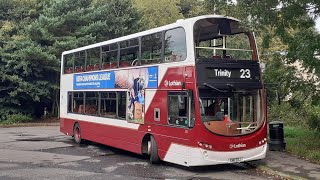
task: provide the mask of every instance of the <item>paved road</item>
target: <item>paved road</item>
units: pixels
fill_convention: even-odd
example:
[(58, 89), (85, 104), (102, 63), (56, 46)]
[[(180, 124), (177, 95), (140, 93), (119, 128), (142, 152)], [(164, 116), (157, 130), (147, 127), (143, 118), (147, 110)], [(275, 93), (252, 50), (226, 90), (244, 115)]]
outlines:
[(274, 179), (275, 177), (266, 174), (247, 164), (223, 165), (195, 168), (187, 168), (167, 163), (162, 163), (159, 165), (151, 165), (146, 157), (130, 153), (106, 146), (90, 143), (80, 146), (74, 143), (71, 137), (60, 134), (58, 126), (48, 126), (46, 127), (30, 127), (8, 128), (0, 128), (0, 179), (58, 179), (60, 180), (65, 179), (235, 179), (239, 180), (256, 179)]

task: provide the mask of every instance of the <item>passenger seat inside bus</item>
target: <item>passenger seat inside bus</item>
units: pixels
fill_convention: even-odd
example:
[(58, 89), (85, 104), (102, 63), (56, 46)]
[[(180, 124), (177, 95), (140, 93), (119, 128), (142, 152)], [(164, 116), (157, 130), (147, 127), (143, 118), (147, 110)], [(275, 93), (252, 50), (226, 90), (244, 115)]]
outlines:
[(65, 74), (69, 74), (72, 73), (72, 67), (67, 68), (65, 70)]
[(132, 65), (127, 61), (121, 61), (120, 63), (120, 67), (128, 67)]
[(88, 65), (86, 71), (93, 71), (94, 69), (94, 65)]
[(99, 69), (99, 64), (95, 64), (94, 66), (94, 70), (99, 70), (100, 68)]
[(78, 67), (80, 66), (76, 66), (74, 71), (75, 73), (84, 72), (85, 70), (86, 69), (82, 66)]
[(109, 63), (103, 63), (102, 65), (102, 69), (110, 69), (118, 67), (117, 66), (117, 62), (113, 62)]

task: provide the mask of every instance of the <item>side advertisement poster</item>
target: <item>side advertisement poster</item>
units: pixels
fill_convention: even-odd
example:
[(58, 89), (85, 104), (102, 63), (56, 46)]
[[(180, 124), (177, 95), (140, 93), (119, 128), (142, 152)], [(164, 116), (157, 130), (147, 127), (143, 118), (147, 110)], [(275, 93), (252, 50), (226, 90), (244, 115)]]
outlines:
[(73, 87), (74, 90), (105, 89), (127, 89), (127, 121), (129, 122), (143, 124), (144, 122), (145, 104), (145, 88), (157, 88), (158, 84), (158, 67), (149, 67), (145, 68), (122, 70), (114, 71), (98, 72), (79, 74), (74, 74)]

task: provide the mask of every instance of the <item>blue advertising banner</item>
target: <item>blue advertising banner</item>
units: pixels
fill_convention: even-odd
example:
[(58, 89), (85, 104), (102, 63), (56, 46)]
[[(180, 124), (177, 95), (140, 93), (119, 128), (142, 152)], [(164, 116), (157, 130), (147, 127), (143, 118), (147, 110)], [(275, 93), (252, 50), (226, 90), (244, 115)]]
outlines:
[(114, 71), (104, 72), (99, 72), (80, 74), (74, 74), (73, 87), (74, 90), (87, 89), (95, 89), (112, 88), (116, 88), (129, 89), (133, 87), (135, 79), (138, 80), (141, 87), (141, 89), (148, 88), (158, 88), (158, 67), (149, 67), (147, 68), (141, 68), (125, 70)]
[(148, 70), (148, 84), (147, 88), (157, 88), (158, 86), (158, 67), (149, 67)]
[(110, 88), (114, 88), (115, 86), (115, 76), (114, 71), (109, 71), (111, 72), (100, 72), (81, 74), (75, 74), (74, 77), (74, 86), (73, 86), (75, 90), (80, 89), (93, 89)]

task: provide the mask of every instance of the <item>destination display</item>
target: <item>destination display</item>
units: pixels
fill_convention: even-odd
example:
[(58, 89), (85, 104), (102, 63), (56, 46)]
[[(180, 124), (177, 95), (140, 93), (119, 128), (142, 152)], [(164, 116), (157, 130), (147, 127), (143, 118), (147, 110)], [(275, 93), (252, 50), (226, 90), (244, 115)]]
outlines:
[(252, 77), (251, 69), (247, 68), (235, 68), (231, 69), (223, 68), (206, 68), (206, 72), (207, 78), (211, 79), (214, 78), (227, 78), (238, 79), (236, 78), (245, 79), (251, 79)]
[(206, 88), (222, 90), (237, 89), (254, 89), (262, 87), (262, 83), (260, 79), (260, 67), (258, 61), (238, 60), (209, 60), (206, 59), (202, 60), (198, 60), (196, 63), (197, 86), (201, 88)]

